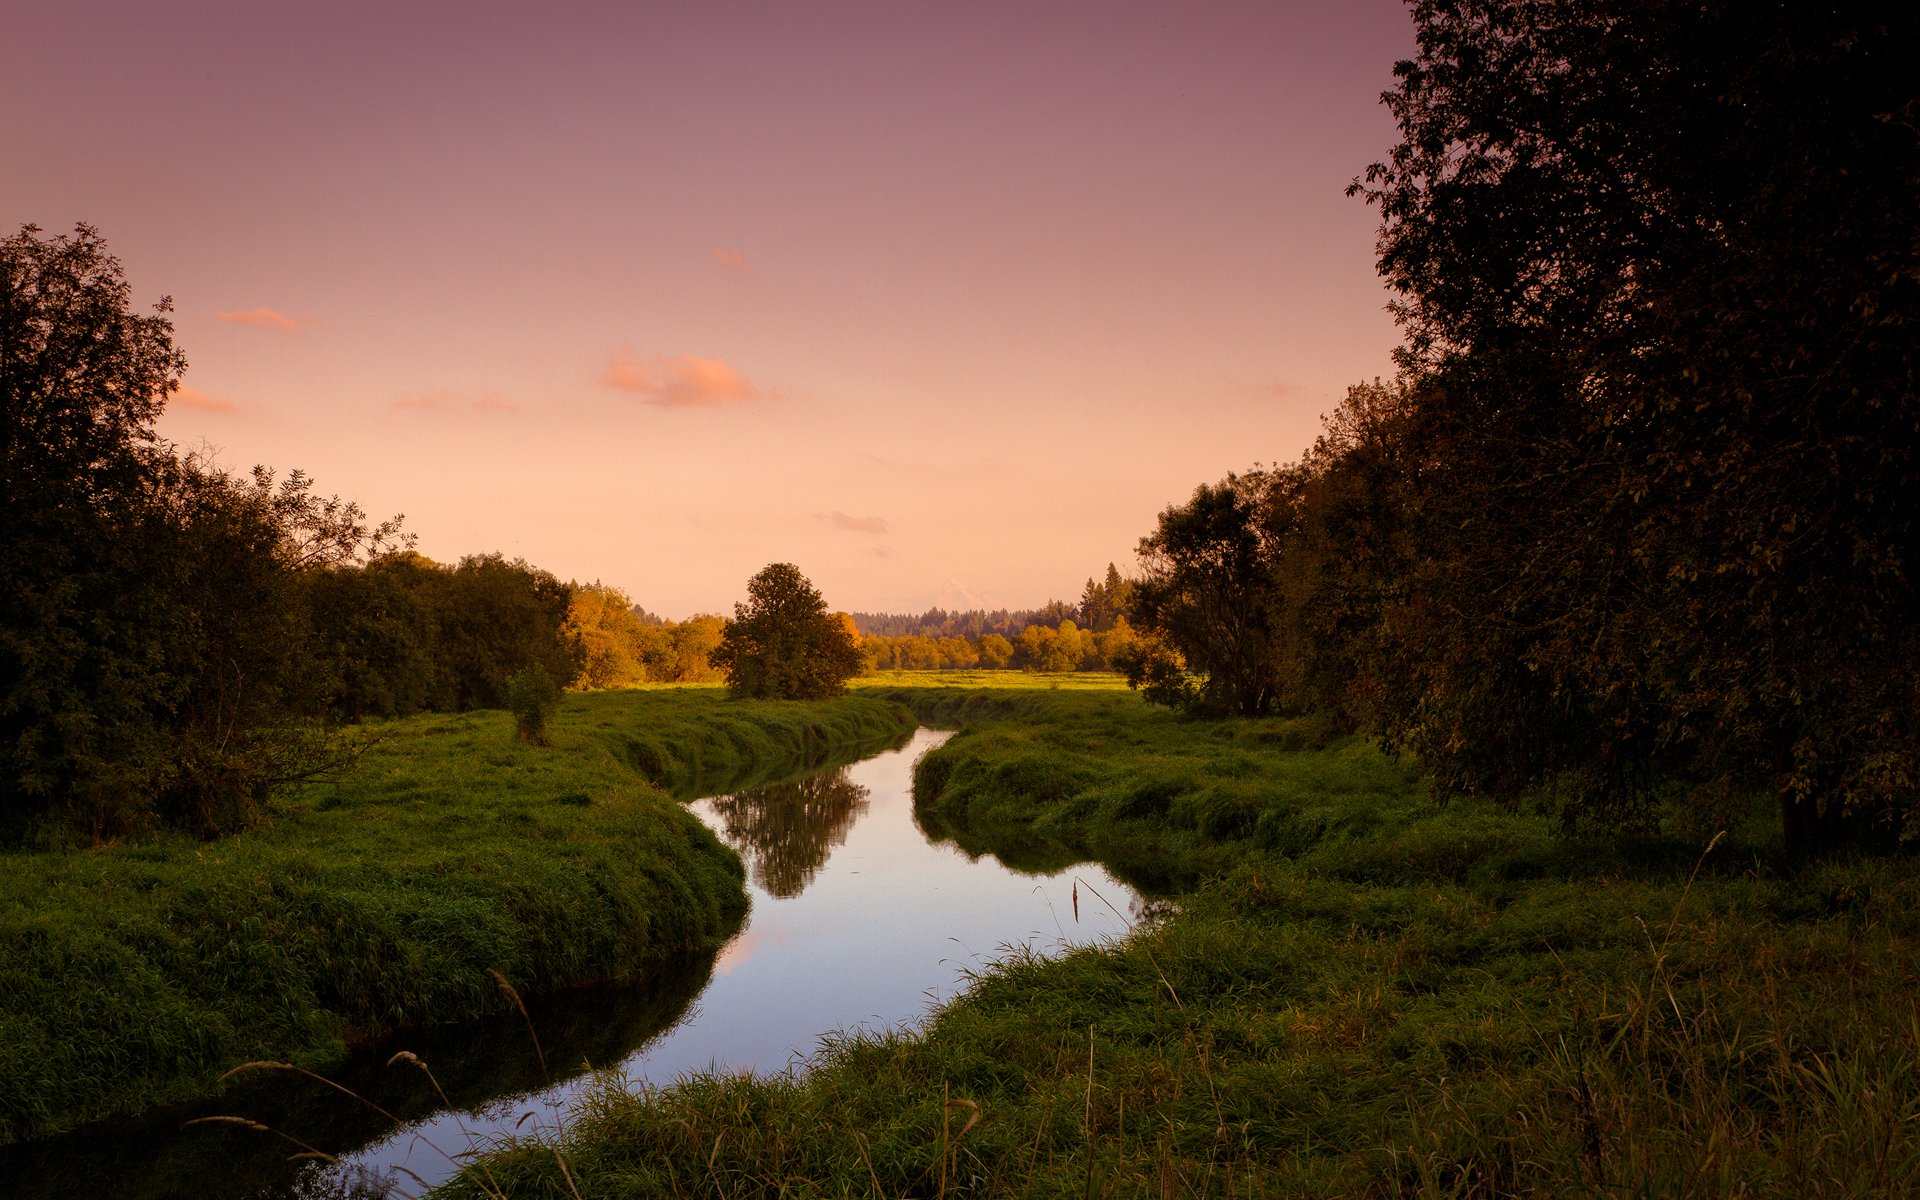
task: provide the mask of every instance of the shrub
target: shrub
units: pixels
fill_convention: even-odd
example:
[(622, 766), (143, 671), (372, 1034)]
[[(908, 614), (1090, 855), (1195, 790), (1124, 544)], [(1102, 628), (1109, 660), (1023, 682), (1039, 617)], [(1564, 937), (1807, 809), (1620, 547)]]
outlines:
[(508, 705), (515, 718), (517, 734), (522, 741), (536, 745), (546, 745), (546, 732), (549, 721), (558, 704), (561, 693), (559, 685), (544, 667), (536, 663), (527, 665), (510, 677), (508, 684)]

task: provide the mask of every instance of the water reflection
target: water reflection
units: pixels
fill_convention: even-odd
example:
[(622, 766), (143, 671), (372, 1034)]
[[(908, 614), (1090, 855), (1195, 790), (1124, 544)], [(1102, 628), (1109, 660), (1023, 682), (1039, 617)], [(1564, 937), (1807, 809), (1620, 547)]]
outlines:
[[(355, 1194), (347, 1176), (322, 1181), (310, 1166), (288, 1161), (302, 1147), (240, 1125), (185, 1123), (211, 1114), (243, 1115), (307, 1146), (338, 1152), (378, 1141), (394, 1132), (389, 1118), (320, 1081), (288, 1072), (246, 1074), (217, 1099), (139, 1119), (95, 1124), (54, 1138), (0, 1148), (0, 1197), (39, 1200), (110, 1196), (138, 1200), (174, 1197), (311, 1197)], [(519, 1098), (593, 1066), (611, 1065), (680, 1022), (712, 976), (712, 957), (664, 962), (620, 983), (528, 1001), (528, 1015), (547, 1059), (544, 1071), (524, 1020), (516, 1013), (462, 1024), (405, 1031), (359, 1047), (347, 1061), (328, 1070), (328, 1077), (405, 1121), (424, 1120), (443, 1108), (435, 1082), (457, 1109), (506, 1111)], [(457, 1128), (438, 1135), (438, 1149), (450, 1153), (467, 1148)], [(412, 1052), (433, 1071), (431, 1080), (416, 1065), (387, 1063), (401, 1051)]]
[[(1129, 852), (1126, 848), (1107, 846), (1098, 854), (1087, 844), (1050, 838), (1021, 825), (999, 825), (983, 828), (973, 826), (960, 815), (916, 808), (913, 814), (914, 825), (930, 844), (951, 846), (971, 861), (994, 860), (1012, 872), (1035, 877), (1051, 877), (1082, 863), (1099, 860), (1111, 875), (1137, 894), (1164, 897), (1192, 889), (1199, 879), (1192, 871), (1168, 864), (1151, 853)], [(1163, 910), (1150, 906), (1135, 909), (1135, 920), (1154, 916)]]
[(705, 801), (705, 806), (720, 825), (720, 835), (747, 859), (752, 880), (774, 898), (796, 897), (819, 872), (835, 847), (844, 846), (854, 823), (870, 810), (870, 789), (853, 781), (844, 767), (801, 779), (755, 788)]

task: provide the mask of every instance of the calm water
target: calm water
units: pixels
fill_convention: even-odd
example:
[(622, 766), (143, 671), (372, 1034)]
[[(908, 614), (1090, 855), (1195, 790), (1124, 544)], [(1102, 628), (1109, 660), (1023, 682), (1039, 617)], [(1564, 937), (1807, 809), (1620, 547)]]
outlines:
[(249, 1130), (202, 1127), (179, 1132), (179, 1113), (112, 1132), (89, 1131), (0, 1154), (0, 1194), (276, 1197), (366, 1194), (387, 1178), (408, 1194), (453, 1172), (453, 1155), (504, 1132), (555, 1131), (586, 1081), (581, 1064), (609, 1065), (630, 1081), (665, 1084), (692, 1070), (778, 1072), (805, 1062), (824, 1032), (909, 1026), (966, 986), (968, 976), (1019, 943), (1045, 951), (1122, 935), (1144, 906), (1134, 892), (1091, 863), (1042, 875), (1015, 872), (991, 857), (972, 860), (951, 844), (931, 842), (911, 812), (911, 767), (917, 756), (951, 735), (921, 729), (903, 747), (802, 780), (694, 802), (691, 808), (748, 862), (752, 911), (742, 931), (712, 961), (684, 963), (626, 985), (547, 1000), (531, 1010), (554, 1083), (549, 1084), (519, 1017), (402, 1036), (362, 1052), (339, 1073), (356, 1090), (401, 1115), (430, 1111), (439, 1104), (421, 1071), (383, 1065), (399, 1049), (417, 1052), (459, 1106), (395, 1128), (391, 1121), (315, 1083), (278, 1077), (253, 1092), (221, 1099), (219, 1111), (249, 1114), (334, 1154), (359, 1145), (335, 1168), (288, 1168), (281, 1160), (298, 1148)]

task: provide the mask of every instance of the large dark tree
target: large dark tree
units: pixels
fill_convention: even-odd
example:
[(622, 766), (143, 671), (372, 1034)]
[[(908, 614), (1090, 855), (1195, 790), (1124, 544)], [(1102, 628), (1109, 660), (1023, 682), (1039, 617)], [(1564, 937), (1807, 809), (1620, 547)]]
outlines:
[(846, 681), (859, 673), (863, 661), (849, 621), (829, 612), (820, 594), (794, 565), (775, 562), (756, 574), (748, 583), (749, 601), (735, 605), (735, 618), (727, 624), (710, 660), (725, 673), (731, 694), (742, 697), (788, 699), (824, 699), (844, 692)]
[(31, 226), (0, 243), (0, 835), (117, 836), (164, 824), (210, 834), (252, 822), (270, 789), (328, 760), (310, 716), (320, 704), (302, 576), (351, 563), (397, 540), (397, 523), (369, 528), (356, 505), (314, 495), (305, 475), (235, 477), (159, 442), (152, 427), (186, 364), (172, 344), (165, 300), (151, 316), (134, 313), (119, 265), (92, 229), (81, 225), (72, 235), (47, 238)]
[(171, 522), (159, 494), (172, 459), (158, 445), (151, 428), (186, 364), (172, 344), (166, 299), (149, 316), (133, 312), (120, 266), (90, 227), (46, 239), (31, 225), (0, 243), (0, 823), (12, 825), (66, 803), (103, 810), (125, 789), (146, 784), (163, 754), (150, 715), (178, 695), (162, 642), (176, 614), (165, 601), (162, 545)]
[(1397, 290), (1415, 388), (1405, 450), (1415, 556), (1395, 618), (1400, 692), (1385, 715), (1449, 784), (1504, 794), (1556, 782), (1579, 811), (1631, 812), (1655, 781), (1686, 781), (1702, 805), (1759, 786), (1778, 791), (1791, 836), (1894, 823), (1913, 813), (1920, 782), (1920, 610), (1914, 586), (1920, 443), (1920, 90), (1914, 85), (1920, 14), (1902, 6), (1693, 0), (1424, 0), (1414, 6), (1420, 49), (1387, 97), (1403, 139), (1362, 188), (1382, 212), (1381, 270)]

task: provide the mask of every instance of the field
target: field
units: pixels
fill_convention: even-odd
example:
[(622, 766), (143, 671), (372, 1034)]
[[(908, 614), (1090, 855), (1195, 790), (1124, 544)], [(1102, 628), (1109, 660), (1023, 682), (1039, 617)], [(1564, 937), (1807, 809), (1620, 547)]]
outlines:
[(1696, 829), (1677, 819), (1648, 836), (1574, 839), (1542, 816), (1429, 798), (1412, 766), (1298, 720), (1186, 722), (1110, 689), (920, 687), (924, 677), (879, 681), (872, 692), (963, 732), (920, 763), (916, 793), (922, 821), (970, 850), (1055, 861), (1098, 856), (1142, 883), (1175, 891), (1174, 911), (1125, 942), (1051, 961), (1014, 956), (918, 1031), (835, 1039), (804, 1074), (774, 1078), (696, 1077), (661, 1092), (600, 1091), (562, 1146), (507, 1145), (446, 1191), (459, 1196), (1509, 1196), (1901, 1196), (1920, 1190), (1920, 893), (1909, 858), (1789, 865), (1762, 815), (1735, 829)]
[(282, 798), (262, 828), (212, 843), (174, 837), (79, 852), (0, 853), (0, 1143), (37, 1136), (96, 1118), (208, 1093), (226, 1068), (262, 1057), (322, 1066), (353, 1040), (389, 1030), (498, 1012), (510, 1004), (494, 973), (526, 996), (628, 975), (670, 956), (713, 951), (739, 925), (745, 906), (740, 862), (676, 801), (853, 755), (901, 735), (913, 724), (901, 707), (859, 696), (821, 704), (732, 703), (717, 688), (570, 694), (561, 705), (547, 746), (522, 744), (506, 712), (417, 717), (361, 729), (361, 755), (353, 769)]
[(894, 670), (870, 672), (854, 680), (851, 686), (860, 691), (921, 690), (928, 689), (1030, 693), (1037, 690), (1052, 692), (1125, 692), (1124, 676), (1110, 672), (1037, 673), (1017, 670), (942, 670)]

